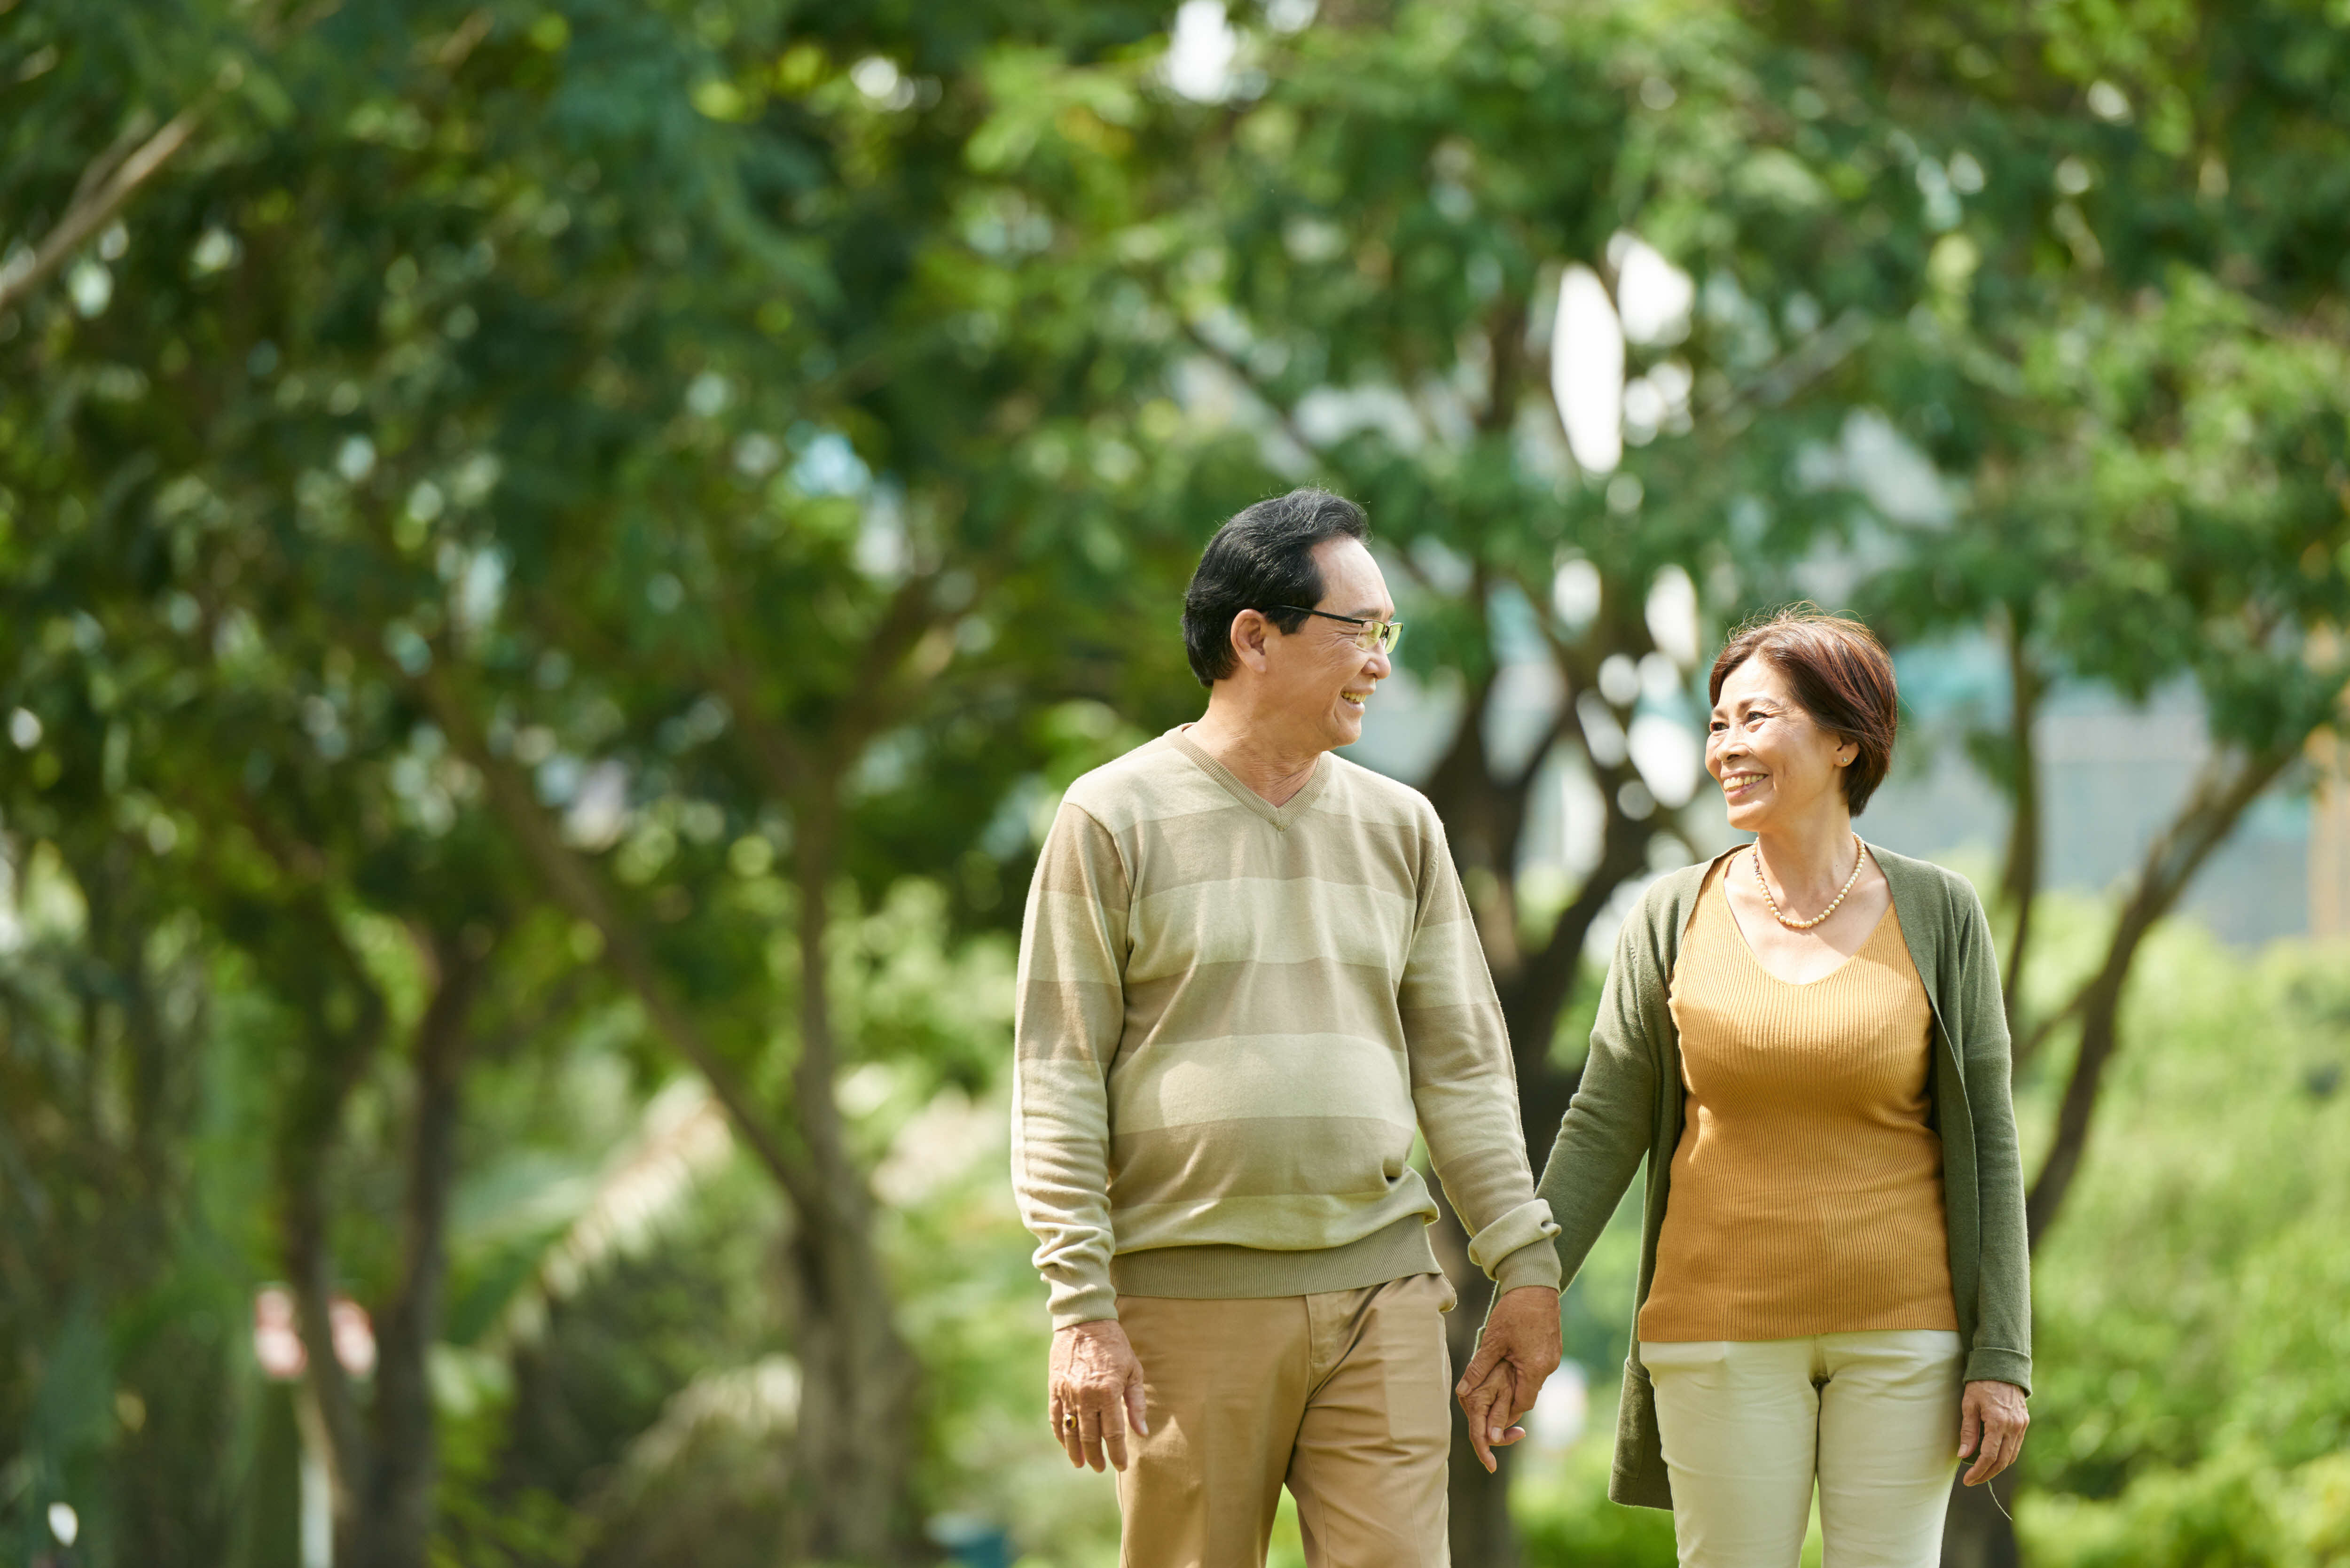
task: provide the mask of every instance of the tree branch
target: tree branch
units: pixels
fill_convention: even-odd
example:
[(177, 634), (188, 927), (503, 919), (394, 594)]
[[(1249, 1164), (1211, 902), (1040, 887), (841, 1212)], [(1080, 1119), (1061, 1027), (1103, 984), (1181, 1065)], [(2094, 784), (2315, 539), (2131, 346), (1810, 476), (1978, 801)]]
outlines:
[[(898, 587), (857, 664), (857, 676), (839, 710), (839, 725), (833, 741), (837, 765), (845, 767), (870, 737), (887, 728), (902, 711), (907, 691), (920, 682), (901, 683), (899, 679), (903, 664), (940, 621), (931, 599), (931, 578), (914, 575)], [(951, 658), (951, 644), (944, 651)]]
[(639, 929), (621, 913), (586, 861), (560, 839), (522, 774), (505, 760), (493, 755), (472, 715), (450, 691), (436, 669), (415, 681), (416, 688), (453, 747), (481, 773), (492, 805), (557, 903), (598, 930), (614, 969), (638, 995), (655, 1028), (702, 1075), (748, 1145), (803, 1214), (819, 1214), (826, 1209), (819, 1188), (802, 1158), (783, 1144), (731, 1065), (670, 987)]
[(1526, 354), (1527, 308), (1523, 297), (1505, 291), (1497, 302), (1486, 331), (1489, 369), (1489, 386), (1486, 404), (1477, 422), (1481, 431), (1489, 434), (1506, 434), (1514, 423), (1523, 397)]
[(1265, 389), (1257, 377), (1230, 353), (1208, 338), (1189, 317), (1179, 310), (1173, 311), (1184, 337), (1239, 380), (1278, 425), (1283, 434), (1311, 458), (1322, 455), (1321, 445), (1308, 439), (1296, 425), (1293, 414)]
[(1742, 385), (1731, 389), (1707, 405), (1700, 415), (1726, 435), (1738, 433), (1752, 420), (1759, 407), (1778, 407), (1814, 382), (1825, 378), (1866, 341), (1872, 328), (1867, 315), (1856, 308), (1845, 310), (1835, 320)]
[(199, 111), (192, 109), (181, 112), (106, 173), (93, 179), (99, 166), (114, 161), (116, 151), (109, 148), (83, 176), (81, 186), (62, 216), (34, 249), (29, 264), (9, 275), (0, 276), (0, 312), (12, 308), (53, 275), (68, 258), (116, 216), (133, 194), (182, 150), (199, 124)]
[[(2032, 659), (2028, 640), (2031, 628), (2028, 600), (2010, 606), (2005, 639), (2011, 681), (2010, 744), (2012, 809), (2000, 887), (2002, 898), (2013, 914), (2003, 1003), (2012, 1039), (2016, 1033), (2018, 1005), (2033, 931), (2033, 915), (2041, 875), (2041, 793), (2034, 728), (2047, 682)], [(2019, 1073), (2031, 1058), (2020, 1052), (2013, 1060)], [(2046, 1036), (2035, 1032), (2031, 1042), (2034, 1052)]]
[(2064, 1010), (2082, 1016), (2081, 1044), (2059, 1110), (2052, 1145), (2026, 1199), (2028, 1235), (2035, 1247), (2052, 1224), (2078, 1173), (2106, 1068), (2118, 1045), (2118, 1012), (2131, 966), (2147, 933), (2170, 909), (2204, 861), (2227, 837), (2245, 810), (2297, 753), (2296, 748), (2280, 747), (2241, 754), (2215, 753), (2171, 825), (2150, 846), (2113, 932), (2104, 961)]
[(1550, 1067), (1550, 1053), (1559, 1016), (1574, 989), (1591, 928), (1620, 886), (1646, 867), (1649, 846), (1659, 830), (1656, 816), (1636, 822), (1615, 804), (1615, 791), (1634, 775), (1628, 763), (1611, 769), (1591, 764), (1607, 803), (1600, 857), (1575, 895), (1556, 917), (1545, 940), (1521, 964), (1519, 973), (1501, 996), (1518, 1070), (1521, 1103), (1530, 1136), (1538, 1140), (1555, 1128), (1575, 1089), (1573, 1077)]

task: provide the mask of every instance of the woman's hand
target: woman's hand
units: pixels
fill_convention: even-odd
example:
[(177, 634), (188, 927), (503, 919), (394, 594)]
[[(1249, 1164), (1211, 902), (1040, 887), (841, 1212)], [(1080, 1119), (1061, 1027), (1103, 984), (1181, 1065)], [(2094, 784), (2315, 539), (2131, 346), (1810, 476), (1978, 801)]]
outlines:
[(1969, 1487), (1982, 1484), (2006, 1469), (2019, 1457), (2030, 1418), (2024, 1392), (2014, 1385), (1996, 1380), (1970, 1381), (1964, 1386), (1959, 1451), (1961, 1460), (1972, 1456), (1976, 1460), (1961, 1478)]

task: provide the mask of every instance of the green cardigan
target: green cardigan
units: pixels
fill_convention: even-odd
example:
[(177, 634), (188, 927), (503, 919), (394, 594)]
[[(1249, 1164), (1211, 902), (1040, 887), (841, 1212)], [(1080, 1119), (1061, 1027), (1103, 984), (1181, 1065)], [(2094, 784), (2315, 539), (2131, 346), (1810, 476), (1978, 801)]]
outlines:
[[(1888, 882), (1899, 925), (1934, 1012), (1933, 1117), (1942, 1143), (1948, 1242), (1960, 1337), (1969, 1348), (1963, 1377), (2030, 1386), (2030, 1298), (2022, 1177), (2011, 1098), (2010, 1050), (1994, 948), (1981, 902), (1968, 881), (1937, 866), (1869, 846)], [(1637, 1317), (1649, 1290), (1685, 1105), (1678, 1034), (1668, 1003), (1668, 983), (1710, 861), (1670, 873), (1651, 887), (1624, 926), (1608, 971), (1580, 1085), (1563, 1121), (1538, 1190), (1562, 1231), (1555, 1240), (1566, 1281), (1574, 1278), (1645, 1157), (1648, 1170), (1632, 1346), (1627, 1364), (1609, 1494), (1618, 1503), (1669, 1509), (1670, 1490), (1659, 1441), (1653, 1390), (1638, 1355)]]

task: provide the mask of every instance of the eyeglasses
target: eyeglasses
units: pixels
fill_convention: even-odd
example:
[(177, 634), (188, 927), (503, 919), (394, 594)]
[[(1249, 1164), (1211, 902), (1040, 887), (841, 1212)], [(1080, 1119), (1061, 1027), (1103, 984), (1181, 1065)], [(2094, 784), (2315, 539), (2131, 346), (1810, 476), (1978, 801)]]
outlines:
[(1331, 619), (1353, 626), (1357, 630), (1351, 640), (1357, 649), (1367, 652), (1376, 650), (1383, 654), (1390, 654), (1399, 639), (1403, 627), (1401, 622), (1391, 620), (1375, 620), (1335, 614), (1295, 606), (1275, 605), (1267, 607)]

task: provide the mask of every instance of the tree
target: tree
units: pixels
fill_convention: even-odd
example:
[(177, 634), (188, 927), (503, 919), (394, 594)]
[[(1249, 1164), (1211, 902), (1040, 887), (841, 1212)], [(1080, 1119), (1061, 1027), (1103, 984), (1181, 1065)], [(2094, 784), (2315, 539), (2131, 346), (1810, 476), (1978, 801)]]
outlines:
[[(788, 1555), (915, 1555), (924, 1369), (893, 1317), (865, 1139), (835, 1086), (873, 1061), (938, 1085), (986, 1080), (972, 1039), (865, 1016), (852, 928), (910, 874), (946, 887), (958, 932), (1012, 920), (1035, 805), (1055, 782), (1192, 702), (1164, 608), (1206, 529), (1257, 494), (1315, 477), (1368, 503), (1446, 731), (1428, 770), (1504, 1002), (1536, 1158), (1576, 1080), (1561, 1029), (1589, 931), (1652, 861), (1711, 847), (1683, 793), (1700, 628), (1798, 592), (1858, 607), (1909, 644), (1970, 628), (2002, 640), (2015, 700), (1975, 751), (2016, 801), (2001, 889), (2012, 986), (2038, 966), (2035, 709), (2063, 681), (2201, 691), (2220, 759), (2136, 878), (2098, 967), (2054, 1013), (2015, 1017), (2027, 1065), (2079, 1039), (2032, 1217), (2044, 1236), (2083, 1161), (2145, 934), (2340, 697), (2345, 534), (2339, 31), (2286, 6), (2130, 13), (1400, 5), (1240, 7), (1179, 61), (1153, 9), (1011, 0), (928, 14), (841, 5), (265, 7), (19, 7), (0, 16), (7, 97), (0, 259), (0, 657), (19, 767), (0, 802), (26, 897), (49, 900), (8, 1003), (8, 1186), (5, 1341), (42, 1474), (90, 1475), (109, 1444), (202, 1462), (118, 1465), (124, 1487), (193, 1500), (184, 1545), (92, 1530), (97, 1550), (217, 1556), (233, 1514), (230, 1335), (116, 1334), (122, 1366), (202, 1361), (217, 1381), (148, 1402), (146, 1438), (50, 1418), (105, 1405), (92, 1326), (182, 1291), (244, 1311), (243, 1256), (275, 1255), (304, 1297), (317, 1414), (338, 1458), (346, 1539), (398, 1563), (424, 1552), (436, 1425), (420, 1371), (442, 1312), (446, 1204), (482, 1056), (594, 1014), (626, 1019), (632, 1060), (681, 1059), (707, 1082), (790, 1217), (786, 1282), (804, 1384)], [(205, 1052), (268, 1041), (266, 1192), (200, 1167)], [(323, 1314), (345, 1288), (378, 1309), (384, 1361), (371, 1388), (340, 1386)], [(1464, 1467), (1453, 1511), (1462, 1560), (1509, 1560), (1504, 1487)], [(1586, 864), (1573, 880), (1530, 864), (1530, 825), (1562, 790)], [(93, 1214), (136, 1238), (107, 1276), (76, 1272)], [(204, 1240), (210, 1212), (265, 1215), (263, 1246)], [(2012, 1545), (1962, 1516), (1953, 1552), (1971, 1562)], [(1460, 1259), (1462, 1355), (1482, 1283)]]
[[(878, 35), (860, 19), (745, 15), (711, 37), (646, 15), (547, 16), (523, 31), (455, 11), (416, 48), (406, 13), (348, 8), (245, 83), (268, 113), (211, 145), (201, 180), (150, 190), (126, 265), (123, 309), (31, 299), (27, 386), (73, 387), (78, 368), (114, 364), (122, 408), (69, 400), (48, 419), (72, 443), (45, 474), (67, 498), (121, 476), (85, 548), (137, 564), (128, 593), (158, 598), (224, 662), (252, 651), (276, 688), (219, 721), (309, 731), (296, 802), (274, 798), (275, 763), (229, 775), (207, 811), (259, 888), (231, 888), (218, 916), (307, 1027), (280, 1150), (283, 1221), (347, 1542), (420, 1554), (432, 1425), (406, 1373), (378, 1377), (370, 1445), (323, 1332), (334, 1270), (324, 1179), (348, 1101), (394, 1022), (382, 987), (335, 937), (382, 815), (407, 814), (422, 853), (479, 823), (513, 846), (512, 870), (486, 871), (512, 910), (546, 899), (583, 924), (655, 1031), (706, 1076), (792, 1208), (801, 1397), (792, 1555), (889, 1560), (915, 1552), (920, 1361), (893, 1325), (862, 1162), (846, 1137), (833, 1084), (855, 1057), (830, 1002), (830, 914), (849, 883), (883, 884), (908, 864), (957, 863), (973, 912), (1002, 904), (995, 859), (976, 846), (1051, 740), (1025, 708), (1038, 695), (1118, 690), (1125, 575), (1150, 538), (1106, 529), (1104, 506), (1148, 520), (1158, 476), (1133, 431), (1149, 349), (1121, 332), (1091, 243), (1048, 265), (990, 239), (985, 209), (1019, 218), (1016, 181), (964, 181), (965, 143), (992, 130), (993, 39), (945, 29)], [(394, 1294), (387, 1348), (424, 1349), (438, 1271), (431, 1218), (466, 1009), (455, 1000), (416, 1013), (421, 1085), (411, 1281)], [(465, 923), (427, 926), (422, 971), (464, 994), (479, 942)], [(1082, 48), (1107, 21), (1045, 10), (1001, 30)], [(780, 852), (792, 872), (782, 904), (733, 888)], [(203, 751), (229, 741), (183, 718), (178, 736)], [(371, 792), (411, 773), (404, 803)]]

